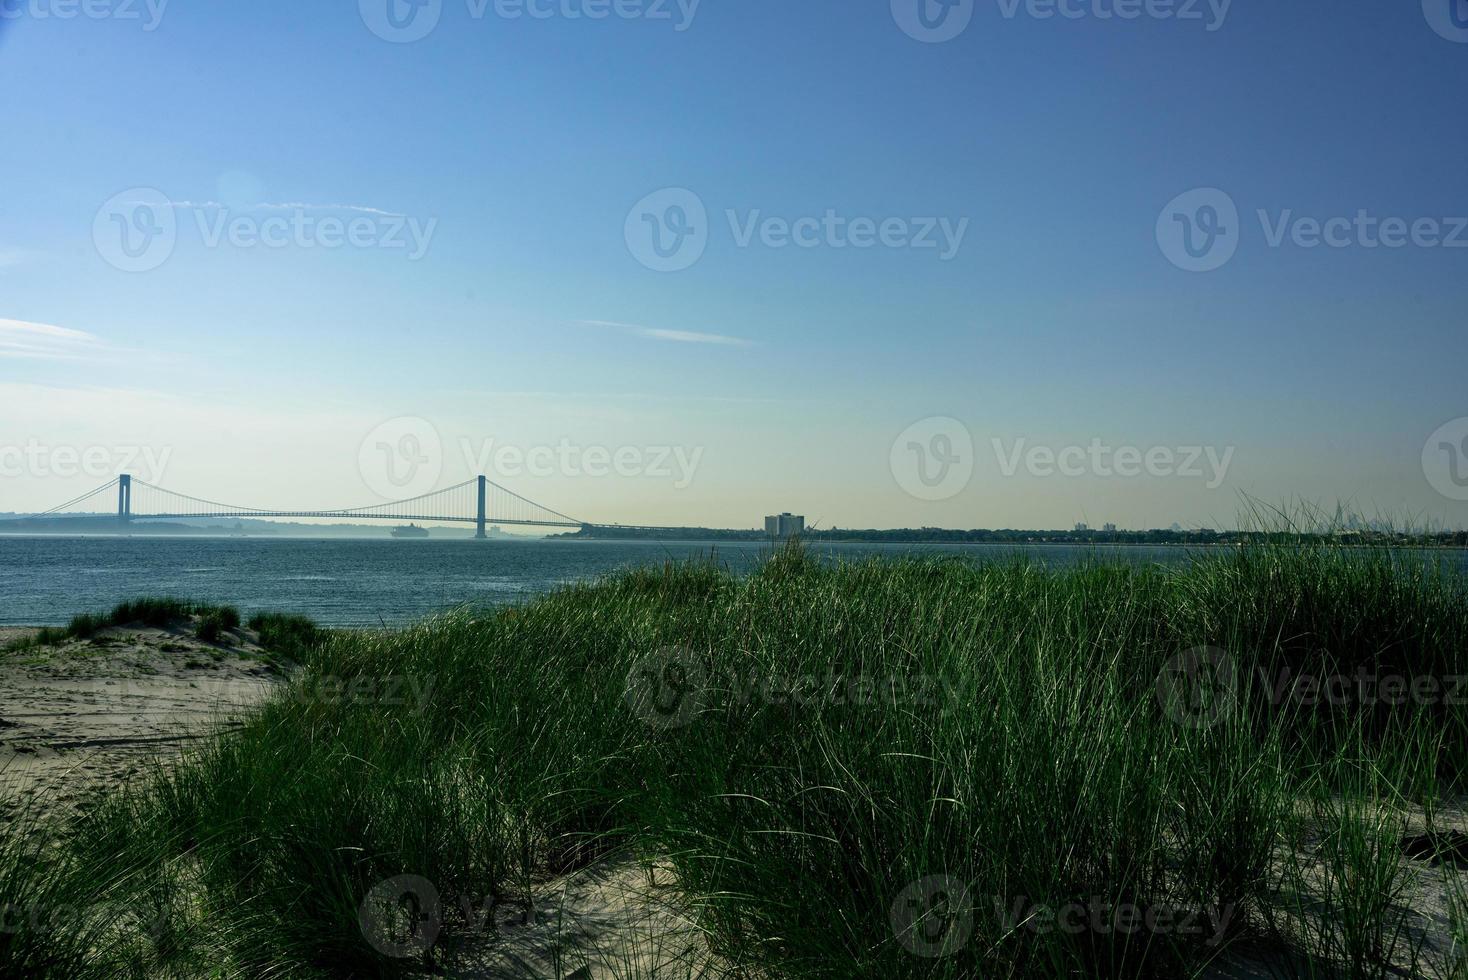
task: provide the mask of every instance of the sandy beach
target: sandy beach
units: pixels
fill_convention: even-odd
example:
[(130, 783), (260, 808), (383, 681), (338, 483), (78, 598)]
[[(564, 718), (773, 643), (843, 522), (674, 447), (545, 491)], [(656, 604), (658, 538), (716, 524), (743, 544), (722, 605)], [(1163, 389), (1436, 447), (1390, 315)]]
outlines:
[[(227, 634), (218, 645), (196, 640), (189, 626), (166, 629), (138, 627), (105, 629), (92, 638), (70, 640), (55, 646), (36, 646), (0, 652), (0, 787), (8, 812), (32, 802), (47, 809), (75, 807), (96, 791), (124, 782), (156, 759), (165, 759), (212, 731), (231, 726), (242, 710), (260, 702), (285, 678), (268, 664), (253, 632), (243, 629)], [(0, 648), (34, 634), (35, 629), (0, 628)]]

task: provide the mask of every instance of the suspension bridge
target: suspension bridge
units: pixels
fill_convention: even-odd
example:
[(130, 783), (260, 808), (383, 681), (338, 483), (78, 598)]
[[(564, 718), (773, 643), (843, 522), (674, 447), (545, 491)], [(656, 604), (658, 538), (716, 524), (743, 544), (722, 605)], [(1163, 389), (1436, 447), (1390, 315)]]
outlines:
[(100, 513), (110, 518), (110, 504), (115, 493), (117, 524), (124, 528), (139, 520), (219, 518), (372, 520), (451, 522), (476, 524), (478, 538), (486, 538), (488, 525), (519, 525), (554, 528), (627, 528), (639, 530), (669, 530), (647, 526), (603, 524), (579, 520), (525, 498), (481, 475), (456, 485), (407, 499), (355, 507), (310, 510), (274, 509), (223, 503), (175, 492), (123, 474), (98, 488), (44, 512), (8, 519), (0, 524), (99, 515), (98, 503), (106, 501), (109, 509)]

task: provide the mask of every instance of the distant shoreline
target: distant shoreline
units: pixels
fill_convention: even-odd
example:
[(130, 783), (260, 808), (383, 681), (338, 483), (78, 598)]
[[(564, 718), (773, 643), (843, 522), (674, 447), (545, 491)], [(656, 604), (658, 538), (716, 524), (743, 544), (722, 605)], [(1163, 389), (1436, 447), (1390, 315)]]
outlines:
[[(1105, 547), (1228, 547), (1269, 540), (1294, 540), (1350, 547), (1383, 546), (1454, 550), (1468, 549), (1468, 532), (1447, 532), (1428, 536), (1348, 532), (1336, 534), (1315, 533), (1282, 535), (1235, 531), (1076, 532), (1029, 530), (875, 529), (862, 531), (809, 531), (800, 538), (805, 544), (895, 545), (928, 546), (947, 545)], [(130, 531), (71, 528), (43, 530), (33, 527), (6, 528), (0, 520), (0, 538), (56, 538), (270, 540), (392, 541), (399, 546), (436, 542), (475, 542), (473, 535), (456, 528), (431, 528), (432, 536), (421, 539), (392, 539), (387, 529), (329, 526), (316, 530), (293, 524), (286, 533), (199, 527), (149, 528), (143, 524)], [(488, 539), (492, 542), (515, 544), (542, 542), (668, 543), (784, 545), (784, 539), (773, 539), (760, 531), (698, 528), (650, 531), (609, 528), (592, 528), (574, 532), (541, 535), (499, 534)]]

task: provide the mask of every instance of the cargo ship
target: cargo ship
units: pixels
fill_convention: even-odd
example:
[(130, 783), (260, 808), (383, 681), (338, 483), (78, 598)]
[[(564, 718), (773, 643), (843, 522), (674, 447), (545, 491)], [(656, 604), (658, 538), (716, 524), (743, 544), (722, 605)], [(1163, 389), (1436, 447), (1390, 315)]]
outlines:
[(410, 525), (397, 527), (391, 532), (391, 536), (395, 538), (426, 538), (430, 535), (428, 529), (420, 527), (415, 524), (408, 524)]

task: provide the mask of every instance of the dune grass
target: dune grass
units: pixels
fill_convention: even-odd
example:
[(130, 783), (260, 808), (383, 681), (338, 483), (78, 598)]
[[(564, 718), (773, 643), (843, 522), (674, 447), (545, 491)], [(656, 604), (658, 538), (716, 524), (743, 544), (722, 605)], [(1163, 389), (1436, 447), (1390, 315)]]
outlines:
[[(443, 966), (461, 940), (483, 932), (486, 905), (522, 906), (538, 878), (588, 866), (616, 849), (661, 856), (673, 864), (714, 950), (748, 975), (797, 978), (1188, 977), (1243, 938), (1290, 950), (1320, 976), (1387, 977), (1393, 962), (1432, 966), (1399, 905), (1407, 887), (1396, 844), (1405, 814), (1464, 792), (1465, 708), (1446, 688), (1468, 669), (1468, 603), (1459, 577), (1420, 557), (1286, 541), (1204, 554), (1182, 569), (917, 559), (826, 565), (793, 547), (744, 578), (701, 563), (632, 571), (498, 612), (462, 611), (398, 632), (319, 634), (283, 618), (269, 628), (298, 644), (305, 667), (246, 727), (51, 834), (44, 874), (0, 848), (0, 903), (61, 903), (90, 910), (37, 942), (34, 928), (0, 933), (0, 973), (69, 976), (402, 976)], [(1344, 683), (1386, 676), (1421, 695), (1396, 699)], [(40, 960), (42, 949), (74, 953), (63, 969)], [(373, 903), (409, 889), (417, 904)]]
[(8, 644), (5, 649), (9, 651), (24, 650), (42, 646), (51, 646), (75, 639), (87, 639), (108, 628), (126, 626), (165, 628), (199, 616), (199, 637), (207, 642), (215, 642), (224, 631), (235, 629), (240, 625), (240, 614), (236, 608), (173, 598), (143, 598), (120, 603), (108, 612), (99, 614), (85, 613), (74, 616), (65, 627), (44, 627), (32, 636)]
[(258, 635), (260, 646), (272, 652), (300, 661), (309, 650), (324, 641), (328, 634), (307, 617), (297, 614), (274, 612), (262, 612), (252, 616), (246, 625)]

